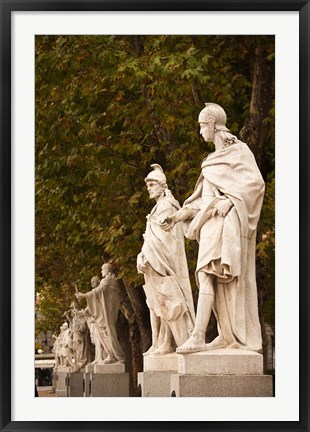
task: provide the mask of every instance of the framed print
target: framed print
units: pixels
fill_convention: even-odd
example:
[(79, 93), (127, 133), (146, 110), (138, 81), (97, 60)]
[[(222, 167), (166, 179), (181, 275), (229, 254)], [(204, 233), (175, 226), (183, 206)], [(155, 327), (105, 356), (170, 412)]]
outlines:
[[(1, 0), (1, 272), (1, 430), (185, 430), (309, 430), (308, 207), (309, 127), (309, 1), (207, 1), (198, 2), (92, 1), (19, 1)], [(152, 344), (148, 310), (140, 307), (141, 298), (151, 304), (142, 274), (137, 274), (136, 259), (142, 247), (147, 212), (152, 213), (145, 186), (151, 168), (168, 183), (170, 192), (183, 202), (194, 188), (200, 169), (200, 161), (212, 152), (200, 146), (197, 117), (207, 99), (224, 106), (233, 138), (253, 136), (253, 151), (266, 183), (265, 202), (269, 200), (271, 209), (263, 212), (262, 232), (257, 237), (258, 282), (263, 288), (259, 295), (261, 326), (269, 329), (269, 366), (263, 366), (273, 374), (272, 390), (268, 394), (256, 393), (252, 387), (249, 395), (236, 393), (179, 395), (174, 393), (146, 396), (141, 389), (142, 355)], [(37, 393), (34, 359), (54, 362), (55, 350), (51, 352), (63, 321), (77, 316), (94, 272), (100, 272), (102, 260), (111, 264), (128, 297), (122, 299), (116, 327), (122, 348), (128, 357), (138, 359), (127, 364), (129, 392), (113, 397), (85, 397), (85, 376), (82, 393), (71, 397), (55, 397), (54, 392)], [(191, 285), (195, 286), (196, 249), (186, 243)], [(256, 98), (261, 98), (263, 112), (254, 111), (253, 81), (257, 76)], [(264, 49), (265, 63), (259, 65), (260, 49)], [(39, 318), (40, 313), (49, 318), (49, 326)], [(267, 337), (263, 341), (264, 355), (267, 360)], [(255, 154), (258, 142), (266, 148)], [(194, 294), (196, 307), (200, 293), (197, 288)], [(78, 298), (82, 301), (77, 306), (70, 303)], [(228, 131), (223, 121), (220, 132)], [(115, 359), (120, 349), (114, 347)], [(255, 115), (262, 117), (257, 124)]]

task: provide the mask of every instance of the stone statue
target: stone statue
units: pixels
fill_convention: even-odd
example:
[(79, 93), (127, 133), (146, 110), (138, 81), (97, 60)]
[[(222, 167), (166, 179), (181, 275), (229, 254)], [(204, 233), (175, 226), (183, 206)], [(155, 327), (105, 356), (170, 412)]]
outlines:
[(117, 337), (116, 324), (120, 307), (120, 289), (114, 273), (110, 264), (102, 264), (102, 279), (96, 287), (96, 279), (92, 278), (92, 282), (93, 289), (87, 293), (76, 293), (77, 299), (85, 298), (87, 302), (86, 314), (88, 322), (91, 328), (91, 337), (96, 349), (96, 356), (95, 363), (99, 363), (108, 364), (118, 362), (124, 362), (124, 354)]
[(71, 324), (72, 332), (72, 342), (74, 357), (74, 372), (77, 372), (91, 361), (90, 338), (89, 329), (87, 324), (84, 310), (76, 308), (72, 310), (72, 326)]
[(150, 317), (152, 332), (152, 346), (145, 354), (163, 355), (175, 351), (175, 348), (185, 342), (189, 337), (194, 325), (194, 309), (193, 300), (189, 277), (184, 245), (184, 236), (181, 224), (176, 225), (168, 233), (161, 229), (159, 222), (177, 211), (180, 207), (179, 203), (173, 197), (166, 184), (166, 177), (160, 165), (152, 164), (153, 169), (145, 179), (150, 198), (156, 200), (156, 204), (147, 217), (146, 229), (141, 253), (137, 257), (137, 271), (144, 274), (145, 282), (144, 288), (150, 313)]
[(75, 299), (71, 304), (69, 309), (63, 315), (66, 319), (69, 324), (70, 332), (71, 330), (71, 337), (72, 341), (71, 346), (71, 351), (72, 361), (68, 363), (70, 363), (74, 372), (78, 372), (83, 367), (91, 361), (90, 338), (88, 325), (86, 321), (85, 313), (85, 309), (80, 309), (78, 304)]
[(53, 351), (55, 355), (55, 368), (60, 369), (58, 368), (73, 366), (74, 362), (73, 361), (73, 354), (72, 347), (73, 349), (72, 338), (72, 333), (67, 322), (64, 322), (60, 328), (60, 333), (58, 337), (53, 336), (55, 340), (54, 344)]
[[(255, 272), (255, 253), (256, 231), (264, 196), (264, 182), (253, 155), (247, 145), (232, 135), (226, 127), (226, 114), (222, 107), (213, 103), (207, 103), (205, 107), (199, 114), (200, 132), (206, 142), (213, 142), (216, 150), (203, 160), (201, 168), (202, 170), (193, 194), (186, 200), (182, 208), (162, 221), (162, 229), (170, 231), (177, 222), (184, 221), (186, 236), (190, 239), (197, 239), (199, 246), (196, 273), (196, 279), (199, 291), (195, 328), (190, 338), (176, 350), (182, 354), (218, 348), (230, 347), (261, 351), (262, 347), (261, 331), (258, 314), (257, 295)], [(219, 335), (209, 344), (205, 344), (205, 333), (212, 309), (217, 319)]]
[[(88, 309), (86, 309), (86, 314), (85, 314), (87, 322), (89, 328), (91, 341), (95, 348), (95, 358), (91, 365), (99, 364), (103, 364), (104, 360), (109, 356), (105, 350), (100, 338), (100, 333), (99, 333), (95, 318), (91, 316)], [(100, 279), (97, 275), (91, 278), (91, 284), (92, 288), (97, 288), (100, 284)]]

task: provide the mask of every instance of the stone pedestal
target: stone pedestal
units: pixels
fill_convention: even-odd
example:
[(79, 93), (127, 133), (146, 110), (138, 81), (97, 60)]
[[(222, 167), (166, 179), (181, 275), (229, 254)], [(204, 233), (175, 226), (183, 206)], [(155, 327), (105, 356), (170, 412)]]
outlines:
[(171, 388), (170, 379), (172, 374), (176, 374), (178, 371), (178, 359), (179, 355), (172, 353), (160, 356), (156, 356), (151, 354), (143, 356), (143, 368), (144, 372), (138, 372), (138, 383), (141, 387), (141, 397), (171, 397)]
[(171, 372), (162, 372), (158, 371), (156, 372), (138, 372), (138, 386), (141, 386), (141, 397), (171, 397), (171, 376), (172, 376)]
[(94, 373), (94, 365), (90, 364), (88, 365), (86, 365), (85, 369), (85, 373)]
[(129, 397), (129, 374), (125, 372), (125, 365), (121, 363), (110, 364), (94, 365), (94, 371), (89, 374), (89, 380), (88, 387), (85, 380), (85, 387), (86, 389), (85, 396), (96, 397)]
[(184, 355), (178, 355), (178, 372), (183, 374), (206, 375), (263, 375), (263, 356), (255, 352), (237, 349), (217, 349), (213, 350), (207, 351)]
[(78, 372), (72, 372), (68, 374), (68, 397), (83, 397), (84, 395), (84, 373), (85, 369), (82, 370)]
[(273, 397), (273, 383), (272, 376), (263, 375), (263, 355), (249, 351), (237, 349), (219, 349), (214, 350), (184, 355), (179, 355), (178, 364), (178, 373), (171, 376), (171, 393), (178, 397)]
[(98, 364), (94, 365), (94, 374), (115, 374), (124, 373), (125, 371), (125, 365), (122, 363), (114, 363), (112, 364)]
[(272, 397), (273, 393), (272, 376), (268, 375), (204, 375), (188, 375), (176, 374), (171, 376), (171, 394), (177, 397)]
[(69, 366), (68, 368), (59, 368), (53, 372), (54, 380), (55, 391), (56, 397), (68, 397), (68, 377), (70, 370)]
[(84, 375), (83, 392), (83, 397), (90, 397), (91, 387), (91, 373), (89, 373), (85, 372)]

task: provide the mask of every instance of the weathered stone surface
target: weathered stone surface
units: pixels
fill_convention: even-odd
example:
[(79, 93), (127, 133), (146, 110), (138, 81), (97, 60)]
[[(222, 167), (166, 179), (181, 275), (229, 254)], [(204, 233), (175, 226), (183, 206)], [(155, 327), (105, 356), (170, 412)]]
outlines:
[(178, 372), (183, 374), (206, 375), (212, 375), (216, 374), (221, 375), (263, 375), (263, 356), (255, 352), (238, 349), (226, 349), (220, 349), (200, 352), (184, 355), (178, 355)]
[(68, 377), (68, 397), (83, 397), (84, 395), (83, 380), (84, 382), (84, 373), (82, 372), (77, 372), (73, 373), (70, 373)]
[(207, 375), (203, 376), (197, 375), (191, 375), (171, 374), (171, 385), (170, 392), (174, 391), (177, 398), (178, 397), (273, 397), (273, 381), (271, 375)]
[(144, 372), (151, 371), (173, 372), (177, 372), (178, 370), (178, 361), (179, 355), (175, 353), (170, 353), (172, 354), (160, 355), (162, 356), (150, 355), (145, 355), (143, 358), (143, 368)]
[(85, 369), (85, 372), (89, 374), (90, 373), (94, 373), (94, 365), (92, 364), (88, 364)]
[(104, 374), (98, 373), (100, 374), (91, 374), (90, 397), (129, 397), (129, 373), (115, 373), (117, 374), (109, 373)]
[(120, 363), (114, 363), (112, 364), (98, 364), (94, 365), (94, 374), (109, 374), (124, 373), (125, 371), (125, 365)]
[[(69, 373), (66, 371), (61, 372), (57, 371), (53, 371), (54, 378), (53, 376), (55, 391), (56, 397), (67, 397), (68, 395), (68, 390), (67, 386), (68, 382), (68, 377)], [(65, 368), (68, 369), (69, 371), (69, 368)]]
[(91, 378), (91, 374), (86, 372), (85, 374), (84, 372), (84, 377), (83, 392), (83, 396), (86, 397), (90, 397), (91, 387), (90, 382)]
[(166, 371), (150, 371), (148, 372), (138, 372), (138, 385), (141, 385), (141, 397), (171, 397), (171, 388), (170, 379), (173, 373)]

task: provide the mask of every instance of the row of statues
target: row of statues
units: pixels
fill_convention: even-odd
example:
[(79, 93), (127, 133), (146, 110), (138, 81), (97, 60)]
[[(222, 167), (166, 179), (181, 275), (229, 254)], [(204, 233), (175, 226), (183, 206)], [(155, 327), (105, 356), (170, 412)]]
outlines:
[[(256, 232), (264, 195), (264, 182), (253, 155), (247, 145), (230, 133), (226, 126), (226, 114), (221, 106), (208, 102), (199, 115), (200, 132), (205, 141), (214, 143), (215, 151), (202, 160), (201, 173), (193, 192), (181, 207), (168, 188), (165, 174), (159, 164), (152, 164), (153, 169), (145, 179), (150, 199), (154, 199), (156, 203), (147, 218), (142, 249), (137, 258), (137, 271), (144, 275), (146, 300), (149, 308), (153, 343), (145, 355), (163, 355), (172, 352), (183, 354), (219, 348), (238, 348), (260, 352), (262, 348), (261, 331), (258, 314), (255, 263)], [(86, 293), (75, 293), (78, 300), (84, 298), (88, 304), (85, 310), (72, 309), (68, 318), (70, 326), (63, 325), (54, 347), (58, 365), (74, 365), (77, 371), (90, 361), (89, 354), (88, 332), (95, 347), (95, 357), (92, 364), (124, 362), (124, 354), (118, 340), (115, 326), (120, 306), (119, 286), (110, 265), (105, 263), (102, 267), (102, 280), (94, 276), (91, 281), (92, 290)], [(198, 241), (199, 247), (195, 276), (199, 292), (197, 308), (195, 312), (183, 237)], [(206, 344), (205, 335), (212, 310), (217, 320), (218, 336), (210, 343)]]
[(101, 281), (98, 276), (94, 276), (91, 280), (92, 289), (86, 293), (82, 293), (77, 291), (75, 295), (78, 300), (85, 298), (87, 305), (86, 309), (81, 309), (74, 301), (69, 310), (65, 313), (66, 321), (60, 328), (60, 334), (56, 337), (53, 349), (55, 356), (55, 369), (60, 369), (64, 367), (70, 367), (72, 371), (77, 372), (81, 370), (84, 366), (99, 364), (110, 364), (118, 362), (123, 363), (125, 359), (123, 351), (118, 340), (116, 329), (116, 323), (120, 306), (120, 292), (118, 283), (111, 265), (108, 263), (104, 263), (101, 269), (102, 277)]

